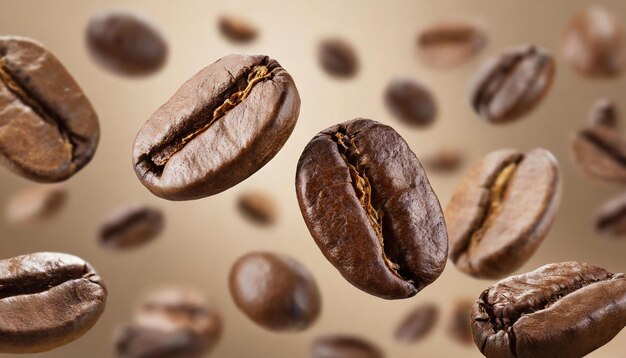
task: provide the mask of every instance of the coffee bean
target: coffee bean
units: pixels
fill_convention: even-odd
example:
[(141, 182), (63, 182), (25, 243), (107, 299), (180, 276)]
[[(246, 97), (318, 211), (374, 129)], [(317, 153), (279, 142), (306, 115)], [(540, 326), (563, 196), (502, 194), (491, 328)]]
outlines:
[(242, 215), (254, 223), (261, 225), (271, 225), (275, 223), (277, 219), (277, 209), (273, 198), (260, 191), (249, 191), (251, 192), (246, 192), (240, 195), (238, 202), (238, 208)]
[(447, 332), (451, 339), (461, 344), (468, 345), (473, 341), (471, 329), (471, 314), (473, 306), (473, 300), (458, 299), (453, 305), (451, 316), (447, 328)]
[(437, 323), (439, 312), (437, 306), (431, 303), (426, 303), (411, 311), (401, 322), (395, 332), (395, 336), (396, 340), (406, 343), (412, 343), (423, 339), (429, 334)]
[(604, 204), (597, 215), (595, 224), (596, 230), (600, 235), (610, 237), (621, 238), (626, 236), (626, 194), (623, 193), (618, 195)]
[(368, 119), (355, 119), (329, 128), (317, 134), (307, 145), (298, 162), (296, 178), (296, 187), (300, 209), (310, 232), (323, 254), (348, 282), (361, 290), (385, 299), (397, 299), (411, 297), (436, 279), (445, 267), (448, 246), (445, 221), (438, 200), (418, 159), (401, 136), (390, 127)]
[(221, 192), (239, 183), (257, 171), (273, 158), (288, 139), (296, 123), (300, 107), (300, 97), (291, 76), (275, 61), (266, 56), (229, 55), (200, 71), (189, 80), (162, 106), (151, 116), (138, 133), (134, 143), (133, 160), (136, 173), (143, 184), (155, 195), (170, 200), (186, 200), (202, 198)]
[(239, 310), (260, 326), (273, 331), (300, 331), (304, 330), (313, 324), (319, 315), (321, 307), (321, 297), (316, 281), (306, 268), (292, 258), (282, 255), (263, 252), (254, 252), (243, 256), (236, 261), (231, 269), (229, 280), (230, 292)]
[(598, 99), (593, 105), (591, 110), (589, 114), (588, 125), (591, 126), (599, 126), (608, 128), (613, 129), (617, 129), (619, 120), (619, 114), (615, 104), (612, 100), (604, 99)]
[(144, 205), (134, 205), (120, 208), (111, 214), (102, 224), (99, 230), (99, 240), (101, 245), (107, 249), (120, 250), (134, 248), (141, 246), (152, 240), (162, 232), (164, 224), (164, 217), (163, 213), (160, 209)]
[(330, 38), (324, 40), (319, 44), (318, 53), (318, 59), (324, 71), (335, 78), (346, 79), (355, 77), (359, 69), (359, 61), (356, 51), (351, 44), (340, 38)]
[(384, 100), (387, 107), (392, 114), (404, 123), (412, 126), (421, 127), (427, 126), (433, 123), (437, 114), (437, 108), (432, 94), (428, 88), (418, 82), (408, 79), (401, 79), (399, 78), (392, 81), (388, 86), (384, 95)]
[(467, 61), (478, 53), (485, 47), (487, 40), (486, 34), (482, 28), (475, 24), (470, 22), (459, 20), (447, 20), (432, 24), (421, 31), (417, 38), (417, 46), (419, 53), (426, 64), (438, 68), (449, 68), (463, 63)]
[(0, 326), (0, 353), (33, 353), (47, 351), (67, 344), (77, 339), (85, 333), (95, 324), (105, 307), (107, 292), (100, 278), (89, 264), (75, 256), (59, 253), (33, 253), (0, 261)]
[(231, 42), (238, 43), (248, 43), (254, 40), (258, 34), (258, 29), (243, 19), (232, 16), (222, 16), (219, 20), (219, 28), (222, 35)]
[(69, 178), (87, 164), (93, 156), (99, 139), (99, 125), (96, 113), (82, 90), (56, 57), (41, 45), (29, 39), (9, 36), (0, 36), (0, 123), (4, 123), (0, 129), (0, 162), (10, 170), (28, 179), (40, 182), (58, 182)]
[(626, 326), (626, 279), (623, 274), (613, 274), (593, 265), (577, 262), (563, 262), (544, 266), (534, 271), (502, 280), (483, 292), (472, 310), (472, 331), (475, 343), (487, 358), (504, 357), (514, 358), (543, 357), (576, 358), (585, 356), (608, 342)]
[(608, 10), (602, 7), (594, 6), (581, 11), (574, 15), (565, 28), (563, 35), (563, 54), (565, 59), (572, 67), (578, 73), (584, 76), (601, 78), (614, 77), (620, 74), (626, 65), (626, 43), (623, 23)]
[(450, 258), (460, 270), (469, 275), (479, 278), (500, 278), (518, 269), (532, 256), (547, 234), (554, 220), (560, 201), (561, 180), (557, 160), (551, 153), (543, 149), (535, 149), (525, 154), (509, 148), (492, 152), (470, 169), (458, 187), (445, 211), (451, 247)]
[(124, 358), (163, 358), (186, 357), (191, 358), (204, 356), (212, 350), (221, 336), (222, 324), (219, 314), (209, 308), (204, 298), (193, 290), (178, 288), (168, 288), (152, 292), (143, 301), (136, 315), (133, 323), (119, 327), (115, 332), (114, 345), (117, 357)]
[(154, 73), (163, 67), (166, 61), (168, 53), (167, 45), (158, 29), (147, 20), (140, 16), (131, 12), (115, 10), (98, 13), (90, 19), (86, 29), (86, 42), (91, 57), (104, 68), (114, 73), (129, 76), (143, 76)]
[(66, 201), (68, 193), (65, 187), (61, 185), (55, 184), (53, 185), (41, 185), (27, 188), (19, 192), (13, 196), (7, 206), (6, 213), (7, 220), (14, 223), (30, 223), (53, 217), (56, 214), (62, 209)]
[(573, 160), (577, 167), (582, 173), (590, 178), (613, 182), (626, 183), (626, 141), (616, 129), (600, 125), (589, 126), (578, 131), (572, 138), (570, 142), (570, 150)]
[(543, 49), (532, 46), (522, 46), (504, 52), (499, 55), (488, 60), (480, 69), (473, 81), (470, 96), (472, 106), (477, 114), (484, 119), (493, 123), (503, 123), (515, 120), (527, 114), (539, 104), (548, 92), (553, 81), (555, 70), (555, 64), (552, 56)]
[(456, 147), (446, 146), (441, 146), (432, 151), (425, 154), (422, 158), (422, 162), (425, 168), (434, 172), (451, 172), (457, 170), (462, 164), (464, 155), (462, 151)]
[(353, 336), (343, 335), (331, 335), (317, 338), (312, 344), (311, 357), (314, 358), (383, 358), (384, 354), (381, 349), (372, 343), (362, 338)]

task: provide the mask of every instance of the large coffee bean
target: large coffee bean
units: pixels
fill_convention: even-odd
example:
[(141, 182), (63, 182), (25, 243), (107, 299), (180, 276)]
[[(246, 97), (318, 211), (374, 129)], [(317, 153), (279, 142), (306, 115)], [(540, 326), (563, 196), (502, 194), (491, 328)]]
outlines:
[(487, 41), (487, 36), (482, 28), (470, 22), (459, 20), (447, 20), (434, 23), (422, 30), (417, 39), (417, 47), (420, 54), (425, 63), (431, 66), (439, 68), (447, 68), (455, 66), (467, 61), (483, 49)]
[(317, 338), (312, 344), (311, 355), (312, 358), (383, 358), (384, 354), (381, 349), (374, 344), (362, 338), (353, 336), (343, 335), (331, 335)]

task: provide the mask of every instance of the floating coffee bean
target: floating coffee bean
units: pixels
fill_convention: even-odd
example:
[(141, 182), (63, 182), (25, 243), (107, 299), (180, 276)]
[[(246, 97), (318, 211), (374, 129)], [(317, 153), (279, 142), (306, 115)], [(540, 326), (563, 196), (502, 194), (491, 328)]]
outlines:
[(483, 49), (487, 41), (487, 37), (483, 29), (473, 23), (457, 20), (450, 20), (435, 23), (422, 30), (417, 39), (417, 48), (424, 62), (433, 67), (446, 68), (452, 67), (460, 64), (468, 60)]
[(545, 50), (532, 46), (523, 46), (504, 52), (498, 56), (490, 59), (483, 65), (473, 81), (470, 97), (471, 104), (477, 114), (484, 119), (493, 123), (503, 123), (512, 121), (525, 115), (537, 106), (547, 94), (553, 81), (555, 70), (555, 64), (553, 58)]
[(618, 111), (614, 102), (610, 100), (606, 99), (599, 99), (594, 103), (590, 112), (588, 122), (589, 126), (599, 126), (613, 129), (617, 129), (618, 127), (619, 118)]
[(626, 42), (623, 23), (605, 8), (595, 6), (584, 10), (577, 13), (566, 26), (563, 37), (563, 52), (565, 60), (581, 75), (592, 77), (613, 77), (619, 75), (626, 65)]
[(243, 19), (231, 16), (222, 16), (219, 20), (219, 28), (223, 36), (229, 40), (236, 43), (248, 43), (252, 41), (257, 37), (258, 31), (255, 27)]
[(312, 325), (319, 315), (321, 307), (321, 297), (315, 280), (305, 267), (298, 262), (286, 256), (278, 254), (255, 252), (246, 255), (238, 259), (231, 269), (229, 280), (230, 292), (238, 308), (253, 321), (264, 328), (275, 331), (301, 331)]
[(0, 129), (0, 162), (9, 169), (25, 178), (40, 182), (58, 182), (69, 178), (87, 164), (93, 156), (99, 139), (99, 125), (96, 113), (82, 90), (56, 57), (38, 43), (25, 38), (0, 36), (0, 123), (4, 123)]
[(397, 118), (406, 124), (421, 127), (430, 125), (435, 120), (437, 113), (436, 105), (433, 97), (430, 91), (424, 86), (418, 82), (407, 79), (395, 79), (389, 85), (386, 90), (384, 97), (385, 103), (390, 112)]
[(471, 325), (471, 314), (473, 305), (473, 301), (469, 300), (457, 300), (453, 306), (452, 313), (447, 329), (449, 336), (455, 341), (461, 344), (471, 344), (473, 340), (472, 338)]
[(479, 278), (500, 278), (518, 269), (531, 257), (545, 237), (555, 217), (560, 201), (561, 180), (557, 161), (551, 153), (543, 149), (535, 149), (525, 154), (514, 150), (505, 149), (492, 152), (469, 170), (454, 194), (445, 212), (451, 247), (450, 258), (460, 270), (471, 276)]
[(475, 344), (487, 358), (510, 358), (545, 357), (576, 358), (585, 356), (608, 342), (626, 326), (626, 279), (623, 274), (613, 274), (593, 265), (577, 262), (564, 262), (547, 265), (528, 273), (507, 278), (492, 286), (481, 294), (472, 311), (472, 331)]
[(109, 249), (126, 249), (138, 247), (148, 242), (157, 236), (162, 232), (164, 224), (164, 217), (163, 213), (160, 209), (148, 206), (143, 205), (139, 206), (132, 206), (120, 208), (104, 221), (99, 230), (99, 241), (102, 246)]
[(612, 237), (622, 237), (626, 236), (626, 194), (622, 193), (604, 204), (600, 210), (596, 218), (596, 230), (600, 235)]
[(427, 336), (432, 331), (438, 319), (439, 312), (437, 306), (431, 303), (428, 303), (418, 307), (409, 313), (402, 321), (395, 331), (395, 336), (396, 340), (407, 343), (417, 342)]
[(124, 11), (108, 11), (97, 14), (90, 19), (86, 31), (86, 41), (88, 49), (92, 57), (98, 64), (115, 73), (130, 76), (142, 76), (156, 72), (165, 64), (168, 52), (167, 45), (157, 28), (138, 15)]
[(188, 289), (170, 288), (156, 291), (148, 295), (137, 312), (134, 322), (117, 329), (114, 339), (114, 344), (117, 357), (124, 358), (147, 358), (202, 357), (212, 350), (220, 337), (222, 329), (221, 318), (217, 313), (209, 308), (201, 295)]
[(426, 169), (438, 172), (451, 172), (457, 170), (461, 165), (463, 161), (463, 153), (458, 149), (454, 147), (443, 146), (425, 154), (422, 158), (422, 162)]
[(343, 335), (333, 335), (331, 336), (323, 336), (316, 339), (312, 344), (311, 357), (314, 358), (383, 358), (384, 355), (381, 349), (372, 343), (368, 341), (358, 337)]
[(105, 307), (107, 292), (100, 278), (89, 264), (75, 256), (59, 253), (34, 253), (0, 261), (0, 353), (32, 353), (48, 351), (71, 342), (83, 335), (95, 324)]
[(347, 79), (355, 76), (359, 69), (359, 63), (356, 51), (349, 43), (342, 39), (338, 38), (331, 38), (322, 41), (319, 46), (318, 53), (318, 58), (322, 67), (328, 74), (337, 78)]
[(21, 191), (12, 197), (7, 207), (6, 214), (7, 220), (14, 223), (28, 223), (49, 218), (58, 213), (63, 207), (66, 201), (68, 193), (65, 187), (61, 185), (42, 185), (31, 187)]
[(299, 95), (291, 76), (275, 61), (266, 56), (229, 55), (200, 71), (189, 80), (162, 106), (154, 113), (137, 134), (133, 150), (133, 159), (135, 171), (142, 183), (155, 195), (170, 200), (186, 200), (202, 198), (221, 192), (237, 184), (257, 171), (273, 158), (288, 139), (296, 123), (300, 107)]
[(437, 279), (445, 267), (448, 245), (445, 222), (439, 202), (418, 159), (401, 136), (390, 127), (368, 119), (355, 119), (329, 128), (317, 134), (307, 145), (298, 162), (296, 178), (296, 187), (300, 209), (310, 232), (323, 254), (348, 282), (365, 292), (387, 299), (409, 298)]
[(270, 225), (275, 223), (277, 218), (277, 209), (273, 199), (264, 193), (259, 191), (251, 191), (241, 194), (238, 201), (238, 208), (244, 217), (257, 224), (264, 225)]

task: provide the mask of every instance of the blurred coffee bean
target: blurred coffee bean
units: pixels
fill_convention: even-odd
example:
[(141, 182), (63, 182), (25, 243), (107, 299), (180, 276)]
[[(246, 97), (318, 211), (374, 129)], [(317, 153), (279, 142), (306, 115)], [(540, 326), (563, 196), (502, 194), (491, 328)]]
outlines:
[(447, 20), (432, 24), (421, 31), (417, 38), (417, 46), (419, 53), (426, 64), (438, 68), (449, 68), (466, 62), (484, 48), (487, 41), (487, 36), (482, 28), (473, 23), (460, 20)]
[(238, 259), (231, 268), (229, 279), (230, 292), (238, 308), (253, 321), (264, 328), (274, 331), (301, 331), (312, 325), (319, 315), (321, 307), (321, 297), (316, 281), (306, 268), (292, 258), (282, 255), (264, 252), (252, 252)]
[(437, 107), (431, 91), (420, 83), (409, 79), (402, 79), (398, 78), (391, 81), (386, 90), (384, 96), (385, 103), (388, 109), (393, 115), (404, 123), (412, 126), (423, 127), (430, 125), (435, 119), (437, 115)]
[(168, 47), (159, 30), (148, 21), (139, 15), (130, 12), (119, 10), (98, 13), (89, 20), (86, 31), (86, 43), (91, 56), (98, 64), (115, 73), (128, 76), (145, 76), (156, 72), (165, 64), (168, 53)]
[(600, 126), (613, 129), (617, 129), (619, 125), (619, 114), (617, 108), (615, 104), (612, 100), (606, 99), (598, 99), (593, 105), (591, 110), (589, 114), (588, 123), (589, 126)]
[(31, 180), (39, 182), (58, 182), (68, 179), (86, 165), (94, 155), (100, 135), (98, 118), (91, 104), (79, 86), (56, 57), (41, 45), (29, 39), (9, 36), (0, 36), (0, 123), (3, 123), (0, 132), (0, 163), (17, 174)]
[(626, 237), (626, 193), (618, 195), (607, 202), (602, 206), (596, 217), (596, 230), (600, 235), (610, 237), (621, 238)]
[(424, 167), (428, 170), (436, 172), (451, 172), (457, 170), (462, 164), (464, 155), (462, 151), (456, 147), (446, 146), (441, 146), (421, 157)]
[(520, 118), (535, 108), (547, 94), (553, 82), (555, 71), (555, 63), (551, 55), (546, 51), (538, 47), (525, 45), (504, 52), (497, 56), (491, 58), (484, 63), (473, 80), (470, 96), (471, 105), (479, 116), (492, 123), (506, 123)]
[(453, 305), (451, 314), (447, 329), (450, 338), (459, 343), (466, 345), (471, 344), (473, 340), (471, 328), (471, 314), (474, 303), (474, 300), (464, 299), (456, 300)]
[(63, 208), (68, 196), (68, 192), (64, 185), (41, 185), (30, 187), (20, 191), (13, 196), (9, 202), (6, 209), (6, 217), (9, 222), (18, 223), (30, 223), (49, 218), (55, 215)]
[(372, 343), (362, 338), (353, 336), (343, 335), (331, 335), (319, 337), (313, 341), (311, 352), (311, 358), (383, 358), (384, 354), (381, 349)]
[(318, 49), (318, 59), (323, 69), (331, 76), (344, 79), (353, 78), (357, 73), (359, 69), (359, 62), (357, 53), (353, 46), (343, 39), (337, 38), (329, 38), (320, 42)]
[(439, 311), (436, 305), (432, 303), (425, 303), (413, 310), (405, 317), (397, 328), (396, 327), (395, 336), (396, 340), (406, 343), (413, 343), (421, 340), (429, 334), (435, 326), (437, 322), (439, 314)]
[(626, 65), (626, 43), (623, 23), (620, 18), (615, 17), (609, 10), (598, 6), (594, 6), (581, 11), (574, 15), (565, 28), (563, 36), (563, 52), (565, 60), (580, 74), (584, 76), (601, 78), (614, 77), (620, 74)]
[(254, 40), (258, 34), (258, 29), (245, 20), (234, 16), (225, 15), (220, 17), (219, 22), (219, 28), (222, 35), (231, 42), (238, 43), (248, 43)]
[(244, 217), (256, 224), (263, 225), (271, 225), (276, 222), (278, 213), (274, 199), (265, 193), (260, 191), (251, 191), (240, 194), (238, 201), (238, 208)]
[(101, 245), (108, 249), (118, 250), (134, 248), (141, 246), (152, 240), (162, 232), (164, 224), (164, 214), (160, 209), (144, 205), (133, 205), (119, 208), (108, 217), (101, 225), (99, 231), (99, 240)]

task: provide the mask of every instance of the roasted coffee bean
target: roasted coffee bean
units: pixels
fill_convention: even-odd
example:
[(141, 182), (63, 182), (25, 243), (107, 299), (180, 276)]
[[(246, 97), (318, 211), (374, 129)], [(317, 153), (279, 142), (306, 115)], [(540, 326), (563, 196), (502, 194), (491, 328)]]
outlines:
[(238, 200), (238, 208), (244, 217), (257, 224), (264, 225), (270, 225), (275, 223), (277, 219), (277, 209), (273, 198), (262, 192), (258, 191), (249, 191), (251, 192), (246, 192), (241, 195)]
[(237, 184), (257, 171), (273, 158), (288, 139), (296, 123), (300, 107), (300, 97), (291, 76), (275, 61), (266, 56), (229, 55), (200, 71), (189, 80), (162, 106), (151, 116), (138, 133), (134, 143), (133, 160), (136, 173), (143, 184), (155, 195), (170, 200), (186, 200), (202, 198), (221, 192)]
[(613, 182), (626, 183), (626, 141), (616, 129), (599, 125), (594, 126), (589, 126), (578, 131), (572, 138), (570, 142), (570, 150), (573, 160), (580, 171), (590, 178)]
[(34, 253), (0, 261), (0, 353), (33, 353), (47, 351), (72, 342), (84, 334), (95, 324), (105, 307), (107, 292), (100, 278), (89, 264), (75, 256), (59, 253)]
[(581, 11), (574, 15), (565, 28), (563, 36), (563, 52), (565, 60), (581, 75), (601, 78), (614, 77), (620, 74), (626, 65), (626, 42), (623, 23), (609, 11), (601, 7), (595, 6)]
[(134, 248), (145, 244), (153, 239), (162, 232), (164, 224), (164, 217), (163, 213), (160, 209), (144, 205), (133, 205), (118, 209), (114, 212), (104, 221), (99, 230), (99, 240), (101, 245), (106, 248), (116, 250)]
[(427, 303), (418, 307), (409, 313), (402, 321), (395, 331), (395, 336), (396, 340), (407, 343), (411, 343), (416, 342), (426, 337), (432, 330), (436, 324), (439, 316), (439, 311), (436, 305), (431, 303)]
[(384, 355), (381, 349), (372, 343), (359, 337), (344, 335), (334, 335), (330, 336), (323, 336), (316, 339), (312, 344), (311, 357), (314, 358), (383, 358)]
[(461, 344), (469, 345), (473, 341), (471, 329), (471, 314), (474, 301), (462, 299), (456, 301), (453, 305), (451, 316), (447, 328), (447, 332), (451, 339)]
[(330, 75), (337, 78), (344, 79), (353, 78), (357, 73), (359, 69), (359, 60), (355, 49), (345, 40), (338, 38), (330, 38), (324, 40), (319, 44), (318, 53), (318, 59), (323, 69)]
[(425, 154), (422, 158), (422, 162), (425, 168), (437, 172), (451, 172), (457, 170), (461, 165), (463, 161), (463, 152), (455, 147), (443, 146)]
[(94, 155), (99, 138), (99, 125), (97, 116), (91, 104), (81, 89), (57, 58), (41, 45), (27, 38), (0, 36), (0, 124), (0, 163), (14, 172), (28, 179), (40, 182), (60, 182), (70, 177), (86, 165)]
[(515, 150), (504, 149), (492, 152), (470, 169), (458, 187), (445, 211), (451, 248), (450, 258), (460, 270), (471, 276), (479, 278), (501, 278), (521, 267), (537, 249), (547, 234), (554, 220), (560, 201), (561, 181), (558, 164), (555, 157), (545, 149), (535, 149), (525, 154)]
[(479, 116), (492, 123), (503, 123), (512, 121), (525, 115), (537, 106), (547, 94), (553, 81), (555, 70), (555, 64), (552, 56), (543, 49), (532, 46), (523, 46), (506, 51), (499, 55), (488, 60), (480, 69), (473, 81), (470, 96), (471, 105)]
[(52, 185), (40, 185), (22, 190), (12, 197), (7, 206), (6, 213), (7, 220), (14, 223), (29, 223), (50, 218), (59, 212), (63, 207), (66, 201), (68, 193), (65, 187), (61, 185), (56, 184)]
[(401, 79), (399, 78), (392, 81), (387, 88), (384, 97), (385, 104), (389, 110), (393, 115), (404, 123), (412, 126), (423, 127), (432, 124), (436, 117), (437, 113), (437, 108), (432, 94), (428, 88), (418, 82), (408, 79)]
[(448, 20), (435, 23), (424, 29), (417, 37), (417, 46), (419, 53), (426, 64), (439, 68), (447, 68), (455, 66), (465, 62), (482, 50), (486, 44), (487, 40), (486, 34), (482, 28), (473, 23), (459, 20)]
[(411, 297), (438, 278), (445, 266), (448, 249), (446, 226), (439, 202), (418, 159), (401, 136), (390, 127), (368, 119), (355, 119), (329, 128), (317, 134), (307, 145), (298, 162), (296, 177), (296, 187), (300, 209), (310, 232), (323, 254), (348, 282), (361, 290), (385, 299), (397, 299)]
[(199, 294), (189, 289), (169, 288), (155, 291), (149, 294), (139, 308), (133, 323), (119, 327), (115, 332), (114, 345), (117, 357), (124, 358), (149, 358), (202, 357), (212, 350), (221, 336), (222, 326), (220, 315), (213, 310), (209, 308), (204, 298)]
[(86, 31), (86, 43), (91, 56), (101, 66), (115, 73), (128, 76), (142, 76), (154, 73), (163, 67), (167, 59), (168, 47), (159, 30), (147, 20), (140, 16), (131, 12), (115, 10), (98, 13), (90, 19)]
[(472, 331), (475, 344), (487, 358), (521, 358), (540, 357), (577, 358), (585, 356), (608, 342), (626, 326), (626, 279), (623, 274), (613, 274), (593, 265), (577, 262), (564, 262), (547, 265), (528, 273), (507, 278), (492, 286), (481, 294), (472, 311)]
[(626, 236), (626, 193), (622, 193), (604, 204), (598, 213), (595, 224), (596, 230), (600, 235), (611, 237), (621, 238)]
[(598, 99), (593, 105), (591, 110), (589, 114), (588, 125), (591, 126), (599, 126), (608, 128), (613, 129), (617, 129), (619, 120), (619, 114), (615, 104), (613, 101), (606, 99)]
[(245, 20), (237, 17), (229, 16), (222, 16), (219, 20), (219, 28), (222, 35), (231, 42), (240, 43), (248, 43), (254, 40), (258, 34), (258, 29)]
[(237, 260), (231, 269), (229, 280), (230, 292), (238, 308), (253, 321), (264, 328), (275, 331), (301, 331), (312, 325), (319, 315), (321, 307), (321, 297), (316, 281), (306, 268), (292, 258), (282, 255), (270, 253), (254, 252), (243, 256)]

